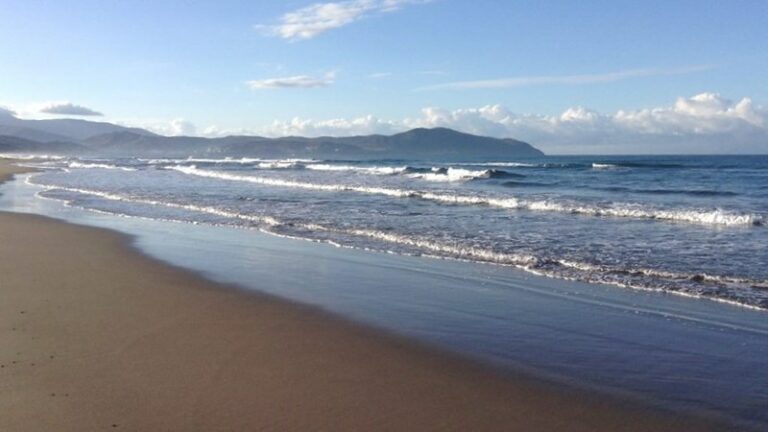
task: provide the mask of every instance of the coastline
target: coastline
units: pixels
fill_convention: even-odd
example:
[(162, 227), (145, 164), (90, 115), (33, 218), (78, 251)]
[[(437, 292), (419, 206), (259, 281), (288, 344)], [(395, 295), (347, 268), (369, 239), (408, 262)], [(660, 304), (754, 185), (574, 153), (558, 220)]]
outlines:
[[(705, 430), (707, 425), (696, 420), (648, 411), (604, 398), (539, 385), (406, 340), (351, 323), (318, 310), (265, 295), (246, 293), (151, 259), (130, 248), (130, 237), (106, 230), (72, 225), (40, 216), (0, 213), (0, 272), (2, 276), (0, 314), (1, 411), (13, 414), (0, 418), (1, 430), (101, 430), (115, 427), (126, 430), (425, 430), (467, 429), (478, 430)], [(25, 170), (0, 160), (0, 182)]]

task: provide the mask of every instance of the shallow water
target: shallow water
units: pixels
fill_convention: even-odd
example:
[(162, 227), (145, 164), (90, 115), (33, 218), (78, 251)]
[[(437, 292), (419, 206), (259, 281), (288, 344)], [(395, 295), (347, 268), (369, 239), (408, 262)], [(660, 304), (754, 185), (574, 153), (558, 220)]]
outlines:
[(329, 161), (237, 159), (191, 159), (49, 160), (42, 165), (52, 170), (30, 181), (45, 188), (44, 196), (64, 200), (76, 206), (125, 215), (213, 224), (251, 227), (278, 234), (358, 248), (414, 255), (429, 255), (514, 266), (553, 277), (696, 296), (768, 310), (768, 166), (767, 156), (597, 157), (549, 157), (511, 161), (461, 163), (401, 161)]

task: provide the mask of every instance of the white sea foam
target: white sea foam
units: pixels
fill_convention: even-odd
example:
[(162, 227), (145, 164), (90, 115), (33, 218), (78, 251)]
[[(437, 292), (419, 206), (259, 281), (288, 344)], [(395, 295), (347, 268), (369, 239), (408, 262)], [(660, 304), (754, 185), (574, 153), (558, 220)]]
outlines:
[(249, 158), (248, 157), (238, 158), (227, 157), (223, 158), (199, 158), (190, 157), (186, 158), (168, 158), (146, 159), (140, 159), (138, 160), (151, 165), (176, 164), (193, 163), (230, 164), (257, 164), (261, 163), (270, 164), (296, 164), (318, 162), (313, 159), (300, 159), (296, 158), (282, 159)]
[(704, 273), (688, 273), (667, 271), (655, 269), (639, 268), (624, 268), (598, 265), (561, 259), (556, 262), (564, 267), (586, 272), (605, 274), (609, 274), (630, 275), (634, 277), (649, 277), (666, 280), (685, 281), (693, 281), (712, 284), (750, 286), (762, 289), (768, 288), (768, 280), (761, 280), (720, 275), (712, 275)]
[(594, 216), (604, 216), (671, 221), (707, 225), (723, 225), (727, 226), (762, 225), (764, 221), (764, 216), (747, 214), (737, 214), (718, 209), (679, 209), (671, 210), (650, 208), (630, 203), (612, 203), (601, 206), (571, 202), (562, 202), (551, 200), (538, 200), (524, 199), (510, 196), (500, 197), (491, 197), (476, 195), (466, 195), (385, 187), (378, 187), (338, 184), (326, 184), (252, 176), (246, 176), (215, 171), (200, 169), (195, 166), (177, 166), (166, 167), (190, 175), (232, 181), (247, 182), (269, 186), (295, 188), (332, 192), (352, 192), (402, 198), (414, 198), (446, 204), (487, 206), (508, 209), (566, 213)]
[(614, 164), (598, 163), (592, 163), (592, 168), (595, 169), (612, 169), (619, 168), (619, 166)]
[(139, 159), (140, 161), (145, 162), (151, 165), (162, 164), (169, 164), (173, 163), (177, 164), (184, 163), (220, 163), (243, 164), (258, 162), (262, 159), (238, 158), (240, 159), (226, 158), (217, 159), (213, 158), (194, 158), (191, 157), (187, 158), (169, 158), (147, 159)]
[(258, 168), (265, 169), (286, 169), (302, 167), (300, 163), (296, 162), (284, 161), (276, 161), (272, 162), (259, 162), (257, 165)]
[(305, 169), (321, 171), (347, 171), (377, 175), (392, 175), (406, 172), (409, 168), (406, 166), (393, 167), (389, 166), (357, 166), (347, 165), (325, 164), (310, 164), (305, 166)]
[(110, 164), (96, 163), (88, 163), (73, 161), (68, 164), (68, 168), (89, 169), (106, 169), (128, 171), (137, 171), (137, 169), (129, 167), (123, 167)]
[[(290, 230), (298, 229), (316, 233), (325, 232), (372, 239), (376, 241), (404, 246), (418, 251), (423, 255), (514, 266), (539, 275), (609, 284), (636, 289), (670, 292), (686, 296), (702, 297), (761, 310), (766, 296), (760, 288), (768, 288), (768, 281), (716, 275), (679, 273), (650, 269), (626, 269), (562, 259), (542, 259), (526, 253), (502, 252), (455, 242), (442, 242), (430, 238), (373, 229), (332, 227), (311, 223), (298, 223), (293, 221), (289, 224), (270, 216), (252, 215), (209, 206), (179, 203), (88, 189), (36, 184), (50, 190), (58, 190), (93, 196), (107, 200), (128, 202), (183, 210), (213, 215), (247, 222), (246, 226), (252, 226), (279, 235), (296, 236), (272, 230), (284, 227)], [(316, 241), (321, 241), (340, 246), (345, 245), (334, 239), (314, 239), (303, 234), (299, 238)], [(682, 285), (668, 285), (671, 281)], [(727, 289), (723, 295), (720, 289)], [(27, 182), (33, 184), (28, 176)]]
[(0, 159), (5, 159), (28, 160), (34, 160), (38, 159), (43, 160), (58, 160), (65, 159), (65, 156), (56, 155), (38, 154), (24, 154), (8, 153), (0, 154)]
[(492, 172), (491, 170), (471, 170), (460, 168), (452, 168), (432, 167), (430, 172), (411, 172), (415, 170), (408, 166), (363, 166), (331, 164), (310, 164), (305, 166), (305, 169), (321, 171), (333, 171), (337, 172), (346, 171), (365, 174), (378, 175), (389, 175), (404, 174), (411, 178), (440, 182), (464, 181), (479, 178), (486, 178), (490, 176)]
[(187, 158), (184, 162), (196, 163), (210, 163), (233, 164), (247, 164), (254, 163), (264, 160), (257, 158), (235, 158), (227, 157), (225, 158)]
[(464, 181), (482, 178), (489, 178), (492, 174), (492, 170), (471, 170), (460, 168), (455, 168), (451, 167), (447, 168), (436, 168), (432, 168), (432, 172), (424, 173), (414, 173), (408, 174), (408, 177), (430, 181), (439, 182), (449, 182)]
[(269, 225), (278, 225), (282, 223), (271, 217), (248, 215), (221, 209), (213, 207), (190, 204), (183, 204), (124, 195), (96, 190), (49, 185), (30, 183), (45, 188), (94, 196), (107, 200), (128, 202), (155, 206), (159, 206), (190, 211), (237, 219)]
[(576, 167), (581, 166), (577, 163), (558, 163), (548, 162), (544, 163), (522, 162), (507, 162), (501, 161), (499, 162), (465, 162), (455, 163), (452, 165), (463, 166), (477, 166), (500, 167), (523, 168), (559, 168)]
[(486, 162), (478, 163), (466, 162), (462, 162), (455, 165), (472, 166), (481, 166), (504, 167), (527, 167), (531, 168), (536, 167), (546, 167), (552, 164), (541, 164), (518, 162)]
[[(494, 263), (524, 267), (536, 264), (537, 260), (534, 256), (496, 252), (474, 247), (468, 247), (452, 244), (446, 244), (425, 239), (387, 232), (367, 229), (352, 229), (334, 228), (312, 223), (300, 224), (292, 223), (293, 227), (319, 232), (333, 232), (361, 237), (365, 237), (390, 243), (405, 245), (432, 252), (444, 254), (454, 257)], [(125, 195), (89, 189), (31, 183), (52, 190), (57, 190), (98, 197), (106, 200), (127, 202), (185, 210), (264, 224), (270, 226), (281, 226), (283, 222), (273, 217), (251, 215), (220, 209), (215, 207), (176, 203), (172, 202)]]
[(435, 253), (445, 254), (449, 256), (457, 258), (523, 267), (528, 267), (537, 263), (538, 259), (531, 255), (497, 252), (485, 249), (454, 244), (447, 244), (426, 239), (387, 232), (365, 229), (349, 229), (342, 232), (353, 235), (366, 237), (387, 242), (410, 246)]

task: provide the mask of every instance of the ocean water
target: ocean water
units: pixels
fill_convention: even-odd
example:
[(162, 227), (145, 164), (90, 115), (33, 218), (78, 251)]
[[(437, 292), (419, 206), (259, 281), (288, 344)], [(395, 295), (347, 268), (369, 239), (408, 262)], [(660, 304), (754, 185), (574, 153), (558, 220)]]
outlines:
[(768, 419), (768, 319), (766, 312), (766, 157), (629, 158), (573, 157), (457, 164), (404, 161), (320, 161), (239, 159), (117, 160), (50, 158), (26, 161), (46, 170), (0, 185), (0, 210), (42, 214), (76, 223), (113, 229), (133, 235), (136, 247), (153, 257), (199, 272), (209, 278), (300, 302), (487, 362), (499, 368), (664, 409), (711, 416), (730, 425), (732, 430), (767, 430)]
[(549, 277), (706, 298), (749, 308), (768, 309), (768, 156), (692, 156), (628, 157), (582, 156), (457, 163), (398, 160), (340, 161), (237, 159), (80, 159), (54, 158), (34, 163), (47, 171), (28, 180), (44, 189), (40, 196), (65, 201), (73, 206), (121, 215), (216, 225), (231, 225), (346, 247), (512, 266)]

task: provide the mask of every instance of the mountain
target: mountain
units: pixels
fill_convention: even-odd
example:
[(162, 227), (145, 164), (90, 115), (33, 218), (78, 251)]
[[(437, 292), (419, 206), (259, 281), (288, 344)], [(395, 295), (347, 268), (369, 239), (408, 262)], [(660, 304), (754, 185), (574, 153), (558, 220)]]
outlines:
[(11, 136), (33, 141), (41, 142), (64, 141), (68, 140), (68, 138), (62, 135), (53, 134), (32, 128), (21, 126), (8, 125), (0, 124), (0, 135), (5, 136)]
[(142, 135), (125, 131), (95, 136), (85, 140), (83, 144), (100, 154), (116, 156), (132, 156), (136, 155), (181, 157), (192, 156), (215, 156), (283, 158), (346, 159), (422, 159), (477, 160), (481, 159), (541, 156), (542, 152), (527, 143), (512, 139), (501, 139), (472, 135), (445, 128), (424, 129), (420, 128), (389, 136), (375, 135), (344, 137), (292, 137), (270, 138), (255, 136), (233, 136), (211, 139), (195, 137), (171, 137)]
[(375, 135), (344, 137), (290, 137), (271, 138), (256, 136), (229, 136), (220, 138), (174, 137), (161, 136), (139, 128), (129, 128), (108, 123), (68, 119), (38, 120), (24, 120), (8, 114), (0, 116), (0, 135), (3, 139), (0, 152), (45, 152), (76, 153), (93, 156), (210, 157), (310, 158), (315, 159), (411, 159), (476, 160), (539, 156), (544, 154), (527, 143), (509, 138), (502, 139), (473, 135), (446, 128), (418, 128), (389, 136)]
[(52, 141), (80, 141), (98, 135), (122, 131), (126, 131), (142, 135), (158, 136), (154, 133), (138, 128), (129, 128), (105, 122), (96, 122), (77, 119), (56, 119), (32, 120), (20, 119), (4, 111), (0, 116), (0, 134), (19, 137), (43, 142)]
[(525, 142), (512, 139), (501, 139), (479, 136), (460, 132), (446, 128), (436, 128), (432, 129), (418, 128), (388, 137), (384, 137), (384, 142), (389, 145), (379, 150), (387, 152), (408, 154), (412, 157), (431, 157), (438, 156), (449, 159), (456, 158), (462, 159), (467, 158), (481, 159), (494, 157), (535, 156), (542, 156), (542, 152)]
[(64, 141), (60, 141), (40, 142), (14, 136), (10, 136), (0, 135), (0, 153), (41, 153), (64, 154), (77, 154), (87, 152), (89, 149), (81, 145)]

